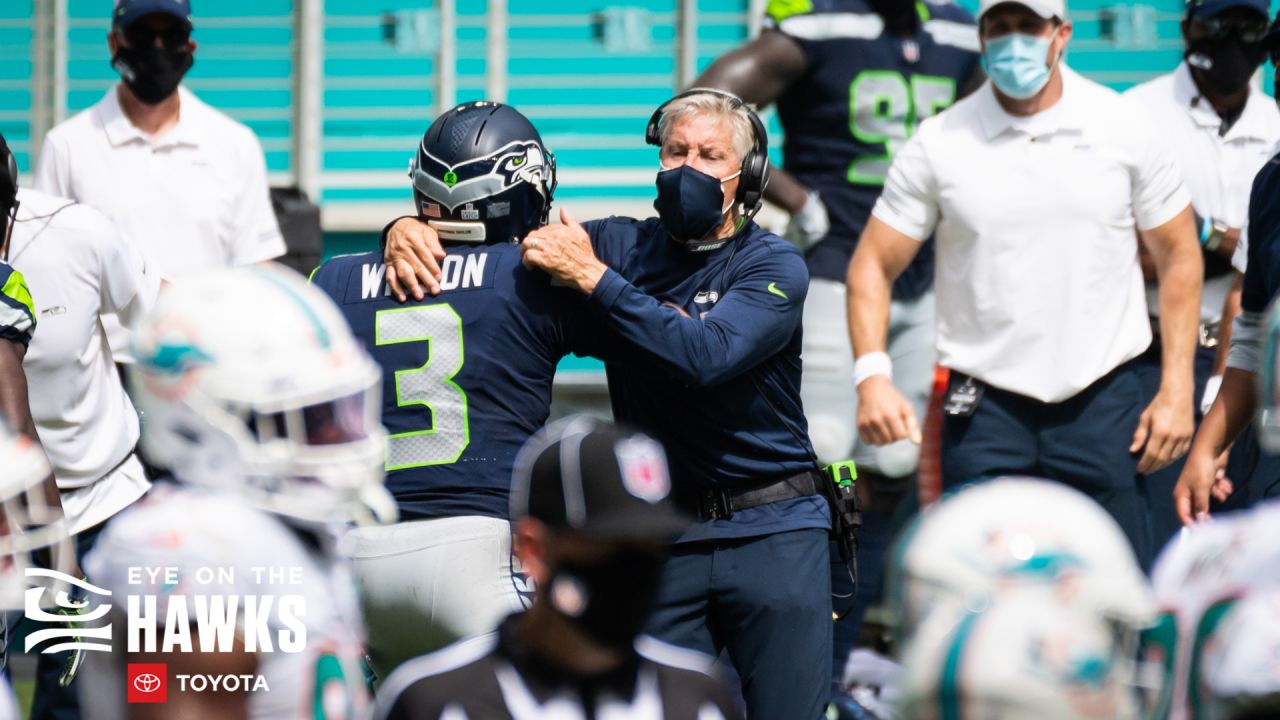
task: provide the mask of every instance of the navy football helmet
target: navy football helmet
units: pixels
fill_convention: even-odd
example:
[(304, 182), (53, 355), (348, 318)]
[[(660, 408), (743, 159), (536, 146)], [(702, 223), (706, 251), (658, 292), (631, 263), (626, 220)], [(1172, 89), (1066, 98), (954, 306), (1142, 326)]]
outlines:
[(446, 241), (478, 243), (518, 242), (530, 231), (547, 223), (556, 183), (555, 156), (545, 148), (539, 133), (528, 119), (512, 107), (497, 102), (479, 101), (461, 104), (439, 116), (425, 134), (410, 169), (417, 212)]

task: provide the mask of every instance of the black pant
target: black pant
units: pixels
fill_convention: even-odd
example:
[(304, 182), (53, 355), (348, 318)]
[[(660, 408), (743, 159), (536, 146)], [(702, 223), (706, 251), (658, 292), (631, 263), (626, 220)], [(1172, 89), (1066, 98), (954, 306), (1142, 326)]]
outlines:
[[(973, 414), (967, 417), (946, 416), (942, 432), (943, 485), (948, 488), (1002, 476), (1029, 476), (1058, 480), (1088, 495), (1112, 515), (1128, 538), (1142, 567), (1148, 568), (1154, 556), (1145, 479), (1136, 472), (1138, 458), (1128, 450), (1145, 404), (1145, 393), (1134, 360), (1115, 369), (1074, 396), (1056, 404), (987, 386)], [(952, 388), (965, 379), (960, 373), (952, 373)]]

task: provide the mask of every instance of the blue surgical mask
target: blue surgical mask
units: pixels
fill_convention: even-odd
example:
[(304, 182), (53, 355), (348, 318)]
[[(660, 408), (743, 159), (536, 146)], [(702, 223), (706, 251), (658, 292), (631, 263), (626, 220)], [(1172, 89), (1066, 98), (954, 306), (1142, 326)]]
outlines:
[(1011, 33), (987, 40), (983, 63), (984, 68), (994, 84), (1004, 95), (1016, 99), (1027, 99), (1039, 92), (1047, 83), (1051, 76), (1052, 66), (1045, 64), (1051, 43), (1057, 32), (1056, 28), (1049, 36), (1035, 36), (1018, 33)]
[(709, 242), (704, 239), (720, 225), (727, 210), (724, 203), (723, 183), (736, 177), (737, 173), (721, 179), (697, 170), (686, 164), (675, 168), (658, 171), (656, 182), (658, 192), (654, 205), (665, 228), (672, 238), (692, 250), (711, 250), (724, 244), (728, 239)]

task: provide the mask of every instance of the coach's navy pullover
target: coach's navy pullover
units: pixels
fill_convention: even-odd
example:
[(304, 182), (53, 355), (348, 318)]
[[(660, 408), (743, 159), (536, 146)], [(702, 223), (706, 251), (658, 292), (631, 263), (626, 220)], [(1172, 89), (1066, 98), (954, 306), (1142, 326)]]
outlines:
[[(812, 468), (807, 428), (800, 400), (802, 312), (809, 276), (802, 256), (791, 244), (751, 223), (721, 249), (696, 254), (672, 242), (657, 218), (641, 221), (617, 217), (585, 223), (598, 257), (610, 267), (588, 300), (592, 312), (612, 329), (607, 374), (615, 419), (635, 425), (664, 443), (676, 488), (730, 488), (785, 478)], [(680, 541), (748, 537), (807, 528), (828, 528), (829, 516), (824, 498), (817, 496), (782, 501), (737, 512), (732, 518), (696, 524)]]

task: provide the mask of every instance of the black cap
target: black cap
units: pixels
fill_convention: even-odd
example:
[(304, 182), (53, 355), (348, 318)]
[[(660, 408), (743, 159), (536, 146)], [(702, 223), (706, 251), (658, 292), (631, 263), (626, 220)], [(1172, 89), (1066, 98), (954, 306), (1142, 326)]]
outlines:
[(671, 485), (665, 453), (660, 443), (648, 436), (580, 414), (551, 424), (528, 440), (516, 458), (511, 491), (511, 518), (533, 517), (554, 528), (602, 538), (622, 540), (669, 539), (684, 531), (692, 521), (678, 512), (670, 499)]
[(123, 28), (148, 15), (155, 13), (168, 14), (180, 20), (188, 30), (192, 29), (190, 0), (116, 0), (113, 8), (112, 23), (113, 27)]

